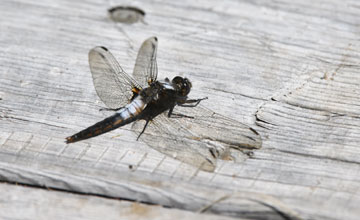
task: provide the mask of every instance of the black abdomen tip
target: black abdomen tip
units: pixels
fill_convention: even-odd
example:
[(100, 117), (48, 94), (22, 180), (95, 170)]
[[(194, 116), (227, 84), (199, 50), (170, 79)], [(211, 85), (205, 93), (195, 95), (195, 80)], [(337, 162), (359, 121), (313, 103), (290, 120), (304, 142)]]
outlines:
[(73, 136), (67, 137), (65, 142), (68, 144), (71, 143), (76, 142), (76, 140), (77, 136), (75, 135)]

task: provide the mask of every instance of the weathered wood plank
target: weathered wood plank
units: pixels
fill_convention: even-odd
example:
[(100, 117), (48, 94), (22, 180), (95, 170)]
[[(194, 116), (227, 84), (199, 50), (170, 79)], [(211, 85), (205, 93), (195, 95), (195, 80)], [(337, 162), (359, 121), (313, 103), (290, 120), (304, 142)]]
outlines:
[[(31, 3), (19, 1), (3, 1), (1, 5), (0, 24), (3, 30), (0, 35), (0, 178), (4, 180), (143, 201), (195, 211), (214, 203), (207, 211), (225, 215), (282, 218), (277, 210), (295, 218), (299, 216), (306, 219), (357, 219), (360, 214), (357, 205), (360, 201), (359, 167), (359, 107), (360, 83), (358, 75), (359, 63), (359, 51), (358, 29), (360, 6), (356, 1), (235, 1), (211, 2), (205, 1), (187, 2), (135, 1), (130, 4), (144, 10), (146, 24), (138, 23), (131, 25), (115, 24), (106, 18), (106, 10), (121, 1), (102, 2), (44, 1)], [(94, 91), (87, 62), (87, 52), (94, 46), (103, 45), (111, 49), (127, 73), (132, 70), (137, 50), (143, 40), (154, 35), (159, 37), (158, 61), (160, 78), (182, 75), (191, 79), (193, 84), (192, 97), (209, 97), (209, 101), (204, 104), (216, 111), (255, 127), (263, 136), (263, 147), (249, 156), (239, 153), (236, 163), (229, 161), (220, 161), (214, 173), (202, 172), (163, 155), (136, 141), (136, 137), (125, 127), (94, 139), (70, 145), (63, 143), (65, 137), (104, 118), (108, 114), (97, 111), (103, 106)]]
[[(224, 176), (215, 181), (211, 179), (208, 173), (201, 172), (196, 175), (196, 169), (169, 158), (163, 159), (159, 158), (154, 161), (162, 162), (154, 169), (153, 158), (145, 156), (143, 152), (129, 149), (120, 153), (116, 147), (110, 147), (105, 154), (98, 151), (102, 146), (83, 144), (76, 148), (64, 144), (62, 139), (53, 138), (49, 141), (46, 137), (25, 133), (12, 133), (7, 136), (2, 133), (2, 153), (0, 165), (0, 176), (3, 180), (19, 182), (33, 185), (63, 189), (70, 191), (103, 195), (110, 197), (132, 199), (138, 201), (143, 201), (195, 211), (203, 209), (218, 213), (246, 217), (260, 217), (267, 216), (276, 219), (283, 219), (279, 213), (297, 219), (297, 214), (275, 198), (263, 194), (244, 192), (238, 189), (235, 194), (229, 187), (216, 189), (212, 185), (222, 182), (226, 179), (231, 182), (234, 178), (221, 173), (211, 177)], [(137, 166), (131, 163), (137, 162), (145, 157), (144, 162)], [(174, 168), (169, 175), (169, 165)], [(41, 146), (40, 151), (35, 148)], [(207, 178), (211, 183), (206, 183)], [(128, 165), (133, 165), (132, 169)]]
[(1, 208), (0, 213), (0, 219), (21, 219), (25, 220), (30, 219), (89, 219), (93, 220), (100, 219), (163, 219), (197, 219), (201, 218), (212, 219), (220, 219), (229, 220), (234, 218), (215, 215), (197, 213), (181, 210), (164, 208), (160, 206), (152, 205), (146, 205), (134, 202), (109, 199), (88, 195), (81, 195), (51, 190), (47, 190), (24, 186), (14, 185), (1, 183), (0, 188), (1, 195), (0, 204)]

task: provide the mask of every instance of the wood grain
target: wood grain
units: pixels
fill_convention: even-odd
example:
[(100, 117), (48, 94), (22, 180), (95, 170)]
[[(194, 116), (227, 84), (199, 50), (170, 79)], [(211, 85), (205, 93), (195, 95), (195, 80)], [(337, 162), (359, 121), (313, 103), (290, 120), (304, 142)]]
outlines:
[(15, 185), (0, 183), (0, 190), (2, 197), (0, 201), (1, 208), (0, 215), (1, 219), (52, 219), (87, 219), (96, 220), (105, 218), (110, 220), (115, 219), (134, 219), (138, 220), (145, 219), (197, 219), (201, 218), (212, 219), (219, 219), (230, 220), (235, 218), (222, 216), (197, 213), (182, 210), (170, 209), (155, 205), (148, 205), (126, 201), (122, 201), (87, 195), (81, 195), (65, 192), (35, 188), (26, 186)]
[[(145, 23), (117, 24), (107, 18), (107, 9), (124, 3), (120, 1), (51, 1), (45, 0), (34, 2), (4, 0), (0, 6), (0, 47), (0, 180), (7, 181), (151, 203), (195, 212), (200, 210), (220, 215), (256, 219), (357, 219), (360, 214), (358, 207), (360, 200), (360, 159), (360, 117), (359, 40), (360, 4), (355, 0), (337, 1), (239, 1), (229, 0), (221, 2), (201, 1), (170, 2), (162, 1), (133, 1), (128, 4), (146, 11)], [(87, 61), (88, 51), (95, 46), (102, 45), (110, 49), (128, 73), (132, 72), (138, 48), (144, 39), (156, 35), (159, 40), (158, 56), (159, 78), (172, 77), (176, 75), (186, 76), (192, 81), (193, 89), (189, 96), (194, 98), (209, 97), (205, 105), (215, 111), (255, 128), (263, 138), (262, 148), (249, 154), (234, 151), (236, 161), (219, 161), (214, 173), (204, 172), (161, 154), (136, 139), (128, 126), (90, 140), (66, 146), (64, 138), (102, 119), (111, 113), (98, 111), (103, 105), (95, 93)]]

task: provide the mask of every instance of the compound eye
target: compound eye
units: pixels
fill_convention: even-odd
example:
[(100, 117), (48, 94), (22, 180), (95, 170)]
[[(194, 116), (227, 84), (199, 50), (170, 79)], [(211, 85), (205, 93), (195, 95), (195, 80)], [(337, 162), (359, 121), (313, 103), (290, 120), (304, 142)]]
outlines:
[(184, 81), (187, 87), (190, 88), (192, 87), (192, 85), (190, 81), (186, 78), (185, 77)]
[(190, 92), (190, 88), (188, 83), (186, 82), (184, 82), (182, 86), (182, 95), (185, 96)]
[(178, 76), (177, 76), (173, 78), (172, 82), (176, 84), (178, 84), (182, 82), (183, 80), (183, 78)]

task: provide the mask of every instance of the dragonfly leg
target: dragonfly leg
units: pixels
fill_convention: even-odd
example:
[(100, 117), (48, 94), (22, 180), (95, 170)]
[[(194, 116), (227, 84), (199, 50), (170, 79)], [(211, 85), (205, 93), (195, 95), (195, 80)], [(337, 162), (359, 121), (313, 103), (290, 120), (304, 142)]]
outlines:
[[(203, 100), (205, 100), (209, 98), (207, 97), (199, 99), (191, 99), (187, 100), (182, 103), (178, 104), (179, 106), (184, 107), (195, 107)], [(194, 103), (196, 104), (193, 104)], [(187, 104), (189, 105), (186, 105)]]
[[(179, 118), (184, 118), (182, 117), (189, 118), (193, 118), (195, 117), (185, 115), (180, 113), (173, 113), (173, 110), (175, 106), (174, 106), (170, 108), (168, 114), (169, 119), (171, 116), (176, 116)], [(176, 117), (172, 117), (174, 118)]]
[(137, 142), (140, 137), (144, 132), (150, 120), (146, 120), (146, 124), (144, 125), (143, 129), (140, 133), (137, 138)]
[(169, 119), (172, 114), (174, 107), (173, 105), (169, 110), (168, 115)]

